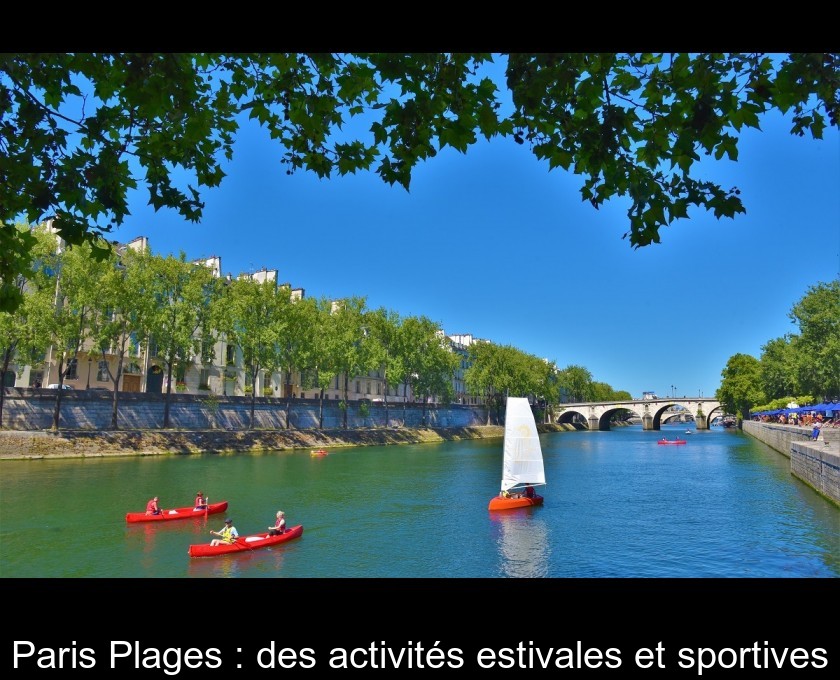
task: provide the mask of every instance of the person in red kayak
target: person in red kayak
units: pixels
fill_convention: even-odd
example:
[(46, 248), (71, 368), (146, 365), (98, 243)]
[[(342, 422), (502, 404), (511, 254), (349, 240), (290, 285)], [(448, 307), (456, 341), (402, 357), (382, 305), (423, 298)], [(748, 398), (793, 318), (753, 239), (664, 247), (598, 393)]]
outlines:
[(148, 501), (145, 514), (148, 515), (158, 515), (162, 513), (162, 511), (158, 505), (159, 498), (156, 496)]
[(238, 532), (232, 523), (232, 519), (228, 518), (224, 519), (225, 527), (220, 531), (211, 531), (210, 533), (220, 537), (211, 541), (210, 545), (214, 547), (222, 543), (231, 544), (235, 542), (238, 537)]
[(276, 514), (276, 520), (273, 526), (268, 527), (270, 536), (274, 536), (283, 534), (286, 530), (286, 523), (284, 511), (280, 510)]
[(207, 501), (201, 491), (198, 491), (195, 500), (195, 509), (207, 509)]

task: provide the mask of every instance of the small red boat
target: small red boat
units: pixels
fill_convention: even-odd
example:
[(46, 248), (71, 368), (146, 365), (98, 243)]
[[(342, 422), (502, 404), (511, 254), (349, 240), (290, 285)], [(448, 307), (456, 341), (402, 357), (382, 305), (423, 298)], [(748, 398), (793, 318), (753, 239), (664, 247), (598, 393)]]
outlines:
[(287, 530), (282, 534), (272, 536), (267, 533), (262, 533), (239, 537), (232, 543), (223, 543), (213, 547), (209, 543), (190, 545), (188, 551), (189, 557), (210, 557), (218, 555), (242, 552), (247, 552), (270, 546), (278, 545), (302, 536), (303, 530), (303, 525), (297, 525)]
[(316, 450), (312, 450), (309, 454), (313, 457), (323, 457), (328, 455), (327, 451), (323, 449), (320, 449)]
[(197, 517), (224, 512), (228, 507), (228, 501), (222, 501), (215, 503), (210, 503), (206, 509), (197, 508), (192, 506), (170, 509), (162, 509), (161, 514), (155, 515), (148, 515), (144, 512), (130, 512), (125, 515), (126, 522), (130, 523), (163, 521), (184, 519)]
[(656, 442), (660, 445), (677, 445), (686, 444), (688, 440), (671, 440), (663, 439)]
[(503, 510), (542, 505), (544, 500), (543, 496), (536, 494), (531, 497), (523, 495), (519, 496), (505, 497), (501, 495), (492, 498), (489, 503), (488, 510)]

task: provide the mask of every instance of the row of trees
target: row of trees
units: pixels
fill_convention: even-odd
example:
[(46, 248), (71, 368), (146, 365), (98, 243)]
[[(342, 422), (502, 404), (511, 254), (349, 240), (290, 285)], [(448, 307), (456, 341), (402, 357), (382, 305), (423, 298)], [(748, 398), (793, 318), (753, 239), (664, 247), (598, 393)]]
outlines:
[[(219, 339), (239, 349), (251, 390), (251, 421), (253, 425), (258, 375), (300, 371), (303, 388), (318, 388), (322, 426), (324, 390), (337, 378), (343, 379), (343, 406), (348, 401), (349, 378), (380, 370), (387, 388), (405, 387), (405, 391), (424, 401), (431, 396), (447, 404), (454, 396), (453, 379), (464, 357), (454, 351), (440, 326), (424, 316), (402, 316), (388, 308), (369, 309), (363, 296), (334, 301), (323, 298), (295, 298), (290, 288), (248, 278), (229, 280), (217, 276), (205, 263), (188, 262), (184, 254), (164, 257), (132, 248), (106, 249), (95, 241), (66, 250), (48, 225), (30, 231), (36, 242), (34, 271), (29, 279), (17, 279), (23, 302), (15, 312), (0, 314), (0, 345), (3, 377), (13, 359), (36, 366), (51, 347), (62, 385), (71, 361), (88, 348), (99, 355), (113, 385), (111, 427), (117, 429), (120, 381), (127, 361), (154, 341), (157, 361), (167, 374), (163, 426), (169, 427), (170, 395), (178, 368), (197, 363), (214, 366)], [(470, 346), (463, 378), (468, 392), (482, 396), (488, 405), (502, 406), (505, 395), (532, 395), (550, 405), (559, 402), (562, 394), (577, 400), (620, 397), (606, 384), (594, 382), (586, 369), (575, 365), (559, 370), (554, 363), (509, 346), (480, 341)], [(57, 390), (53, 427), (58, 429), (62, 389)], [(105, 257), (93, 257), (91, 248), (102, 247)], [(0, 424), (2, 420), (3, 394), (0, 390)], [(287, 390), (287, 413), (291, 408), (291, 396)], [(385, 389), (386, 422), (389, 408)]]
[(840, 279), (811, 286), (800, 300), (792, 306), (788, 316), (800, 331), (770, 340), (762, 346), (760, 358), (741, 353), (731, 356), (722, 372), (722, 381), (716, 395), (730, 413), (740, 413), (743, 418), (749, 417), (750, 411), (778, 407), (794, 400), (803, 405), (817, 401), (837, 400), (840, 395)]

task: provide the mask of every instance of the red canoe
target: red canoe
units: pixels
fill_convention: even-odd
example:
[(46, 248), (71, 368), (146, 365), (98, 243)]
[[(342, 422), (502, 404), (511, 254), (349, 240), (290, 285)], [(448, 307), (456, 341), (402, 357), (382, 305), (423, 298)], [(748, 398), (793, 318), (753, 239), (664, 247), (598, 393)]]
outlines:
[(282, 534), (272, 536), (267, 533), (263, 533), (238, 537), (235, 542), (231, 544), (223, 543), (217, 546), (212, 546), (208, 543), (190, 545), (188, 551), (189, 557), (208, 557), (225, 554), (244, 552), (248, 552), (262, 548), (277, 545), (302, 536), (303, 530), (302, 524), (290, 528)]
[(215, 502), (208, 505), (207, 509), (199, 509), (192, 506), (179, 508), (167, 509), (163, 509), (160, 515), (148, 515), (144, 512), (130, 512), (126, 514), (126, 522), (130, 523), (162, 521), (184, 519), (195, 517), (202, 517), (206, 515), (221, 513), (225, 511), (228, 507), (228, 501)]
[(688, 440), (659, 440), (657, 443), (660, 445), (673, 445), (686, 444)]
[(536, 494), (532, 497), (526, 497), (526, 496), (506, 498), (500, 495), (494, 497), (490, 500), (488, 510), (503, 510), (542, 505), (544, 500), (543, 496)]

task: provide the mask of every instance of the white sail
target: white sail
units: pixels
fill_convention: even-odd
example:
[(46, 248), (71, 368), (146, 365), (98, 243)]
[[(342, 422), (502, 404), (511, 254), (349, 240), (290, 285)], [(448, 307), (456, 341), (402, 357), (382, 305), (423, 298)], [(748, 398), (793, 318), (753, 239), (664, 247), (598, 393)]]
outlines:
[(508, 490), (516, 486), (545, 484), (544, 468), (541, 447), (531, 407), (526, 398), (514, 398), (508, 397), (507, 401), (505, 423), (503, 472), (501, 486), (502, 491)]

